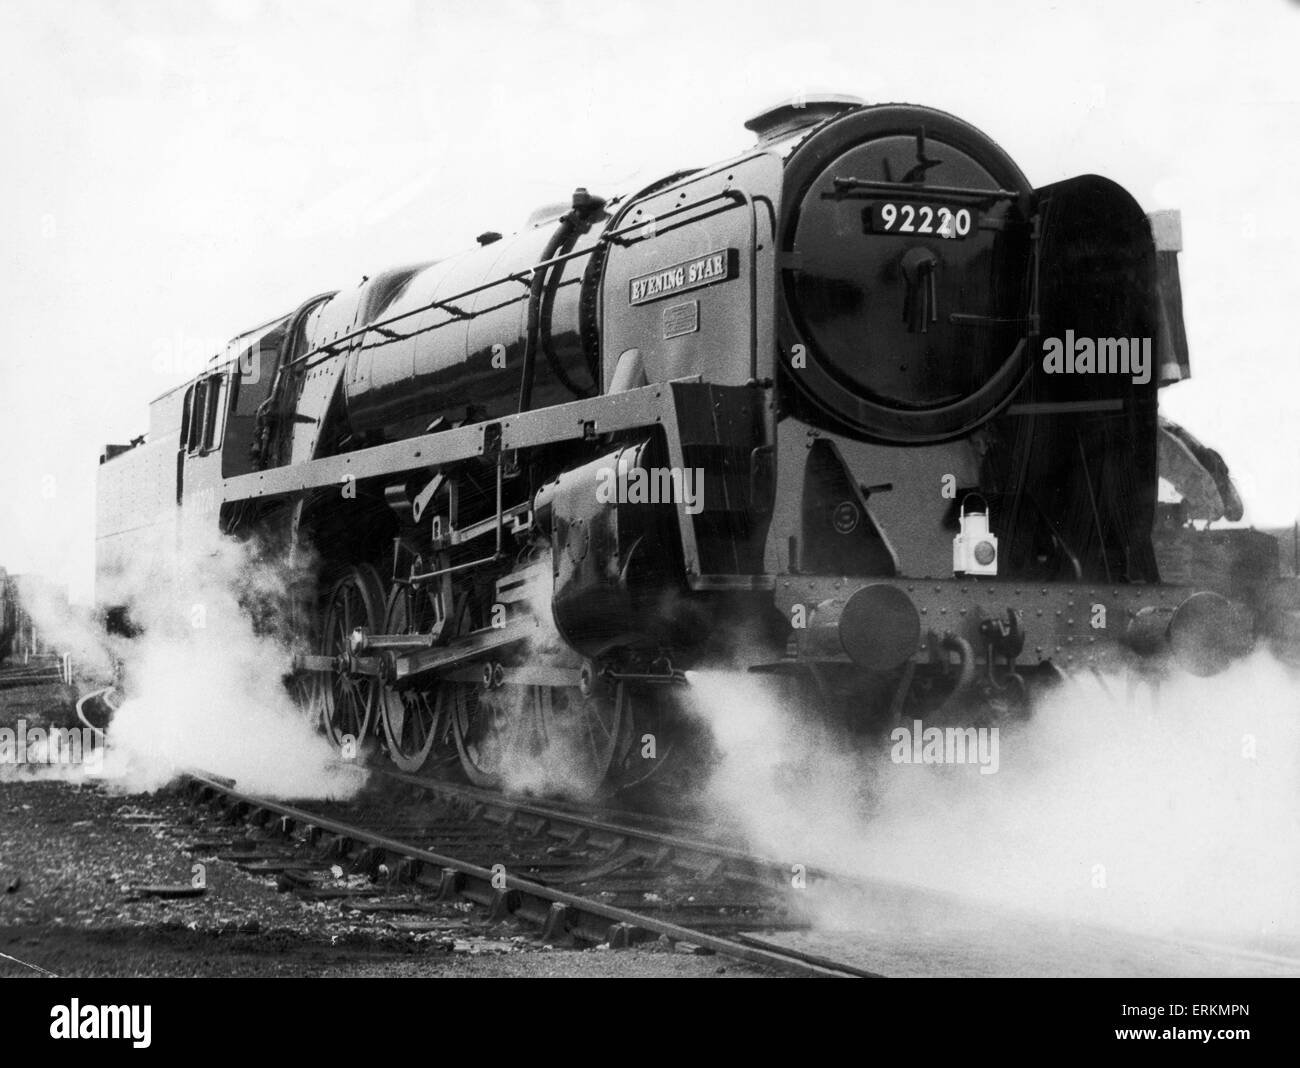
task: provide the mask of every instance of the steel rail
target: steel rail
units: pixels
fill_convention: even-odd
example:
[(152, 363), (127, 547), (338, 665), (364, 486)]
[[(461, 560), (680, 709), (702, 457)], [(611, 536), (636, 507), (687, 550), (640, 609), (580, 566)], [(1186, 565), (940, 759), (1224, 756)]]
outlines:
[(632, 932), (640, 930), (678, 942), (697, 946), (724, 956), (802, 976), (823, 977), (879, 977), (849, 964), (810, 962), (800, 953), (748, 945), (739, 940), (715, 935), (547, 886), (509, 873), (491, 870), (449, 854), (435, 852), (300, 808), (242, 792), (224, 780), (192, 770), (183, 777), (210, 800), (215, 796), (244, 811), (237, 814), (245, 817), (252, 811), (278, 817), (282, 832), (288, 834), (296, 826), (382, 851), (386, 854), (442, 871), (441, 892), (451, 889), (473, 900), (482, 900), (485, 893), (495, 913), (517, 914), (526, 919), (544, 920), (549, 925), (561, 917), (572, 928), (584, 918), (595, 918), (606, 922), (611, 943), (630, 942)]
[[(792, 875), (793, 858), (785, 860), (752, 852), (744, 848), (705, 838), (690, 838), (674, 831), (656, 830), (630, 822), (647, 818), (641, 813), (624, 811), (607, 815), (627, 817), (628, 822), (583, 811), (558, 807), (555, 803), (510, 797), (487, 789), (406, 772), (390, 767), (376, 765), (366, 768), (369, 772), (435, 795), (444, 800), (456, 800), (593, 831), (638, 840), (648, 848), (644, 855), (663, 855), (664, 850), (712, 857), (736, 864), (740, 869), (735, 875), (752, 879), (761, 875), (782, 883)], [(948, 891), (878, 876), (864, 877), (847, 874), (801, 862), (802, 873), (811, 885), (822, 883), (862, 895), (916, 898), (919, 894), (939, 904), (965, 902), (959, 895)], [(676, 827), (681, 825), (676, 821), (665, 821)]]

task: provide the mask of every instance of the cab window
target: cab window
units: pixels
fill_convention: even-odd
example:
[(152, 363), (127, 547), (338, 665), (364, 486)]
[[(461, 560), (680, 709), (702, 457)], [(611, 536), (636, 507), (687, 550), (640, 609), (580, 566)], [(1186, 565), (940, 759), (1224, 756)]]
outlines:
[(220, 447), (224, 422), (224, 407), (227, 394), (227, 382), (225, 376), (218, 374), (202, 379), (190, 388), (185, 405), (182, 429), (182, 438), (186, 452), (190, 455), (203, 454)]

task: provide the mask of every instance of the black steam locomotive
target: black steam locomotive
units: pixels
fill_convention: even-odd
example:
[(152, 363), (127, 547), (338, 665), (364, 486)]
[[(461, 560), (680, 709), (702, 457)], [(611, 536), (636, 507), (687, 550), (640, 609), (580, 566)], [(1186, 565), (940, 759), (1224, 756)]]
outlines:
[[(1188, 374), (1177, 272), (1177, 215), (1147, 216), (1119, 185), (1090, 175), (1035, 189), (1001, 147), (961, 120), (930, 108), (826, 97), (785, 103), (749, 121), (758, 143), (743, 155), (607, 199), (584, 189), (510, 239), (488, 232), (465, 254), (371, 276), (355, 289), (321, 295), (239, 339), (209, 371), (155, 401), (146, 443), (107, 449), (100, 476), (99, 568), (109, 577), (139, 545), (142, 517), (277, 541), (301, 560), (310, 546), (314, 581), (302, 600), (300, 692), (336, 743), (377, 734), (403, 769), (446, 757), (483, 785), (540, 747), (564, 746), (573, 775), (592, 781), (642, 773), (646, 729), (669, 729), (670, 689), (693, 666), (718, 662), (784, 677), (807, 700), (866, 732), (906, 715), (984, 714), (1021, 705), (1035, 686), (1073, 670), (1124, 663), (1218, 671), (1285, 619), (1295, 600), (1277, 605), (1276, 556), (1247, 537), (1213, 566), (1161, 583), (1159, 476), (1178, 431), (1160, 422), (1157, 389)], [(1226, 469), (1182, 447), (1221, 515), (1234, 510)]]

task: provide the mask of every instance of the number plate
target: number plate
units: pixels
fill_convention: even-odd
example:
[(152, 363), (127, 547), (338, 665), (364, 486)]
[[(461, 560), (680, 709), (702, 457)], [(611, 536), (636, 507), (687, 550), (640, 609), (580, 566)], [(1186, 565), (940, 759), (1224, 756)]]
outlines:
[(955, 207), (932, 203), (915, 203), (899, 201), (881, 201), (873, 204), (865, 218), (869, 232), (878, 234), (921, 235), (960, 240), (971, 236), (978, 228), (978, 211), (967, 207)]

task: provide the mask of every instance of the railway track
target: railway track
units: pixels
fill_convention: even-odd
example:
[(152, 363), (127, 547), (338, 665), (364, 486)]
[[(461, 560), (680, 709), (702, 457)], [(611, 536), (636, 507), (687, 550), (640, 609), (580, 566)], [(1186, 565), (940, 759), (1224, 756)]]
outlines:
[[(183, 789), (230, 820), (260, 828), (259, 847), (234, 860), (251, 873), (275, 874), (285, 886), (310, 897), (346, 894), (321, 885), (318, 874), (336, 866), (377, 879), (375, 888), (356, 898), (382, 896), (384, 886), (440, 901), (465, 900), (487, 909), (490, 920), (513, 918), (539, 927), (542, 940), (554, 943), (608, 944), (613, 949), (661, 939), (793, 975), (831, 977), (874, 977), (878, 974), (847, 962), (769, 941), (753, 932), (790, 931), (806, 926), (798, 889), (828, 878), (825, 872), (802, 872), (719, 841), (676, 833), (672, 822), (630, 813), (615, 814), (506, 797), (471, 787), (392, 772), (381, 775), (393, 787), (384, 796), (363, 796), (353, 801), (288, 804), (239, 791), (232, 782), (194, 771), (184, 778)], [(353, 907), (419, 912), (419, 902), (408, 897), (403, 904), (353, 901)]]
[[(970, 899), (950, 892), (877, 878), (863, 878), (754, 854), (687, 820), (560, 802), (511, 797), (467, 785), (369, 767), (370, 782), (384, 785), (349, 802), (284, 803), (243, 793), (227, 780), (195, 772), (184, 779), (185, 790), (229, 820), (258, 827), (259, 847), (234, 861), (250, 872), (276, 875), (285, 887), (309, 897), (353, 897), (350, 907), (363, 911), (419, 913), (422, 900), (472, 902), (496, 922), (510, 918), (532, 924), (549, 943), (630, 946), (658, 938), (793, 975), (851, 977), (922, 974), (1300, 974), (1300, 946), (1265, 955), (1249, 947), (1117, 929)], [(818, 931), (810, 919), (828, 898), (867, 922), (847, 936)], [(364, 890), (340, 890), (320, 874), (336, 867), (372, 877)]]

